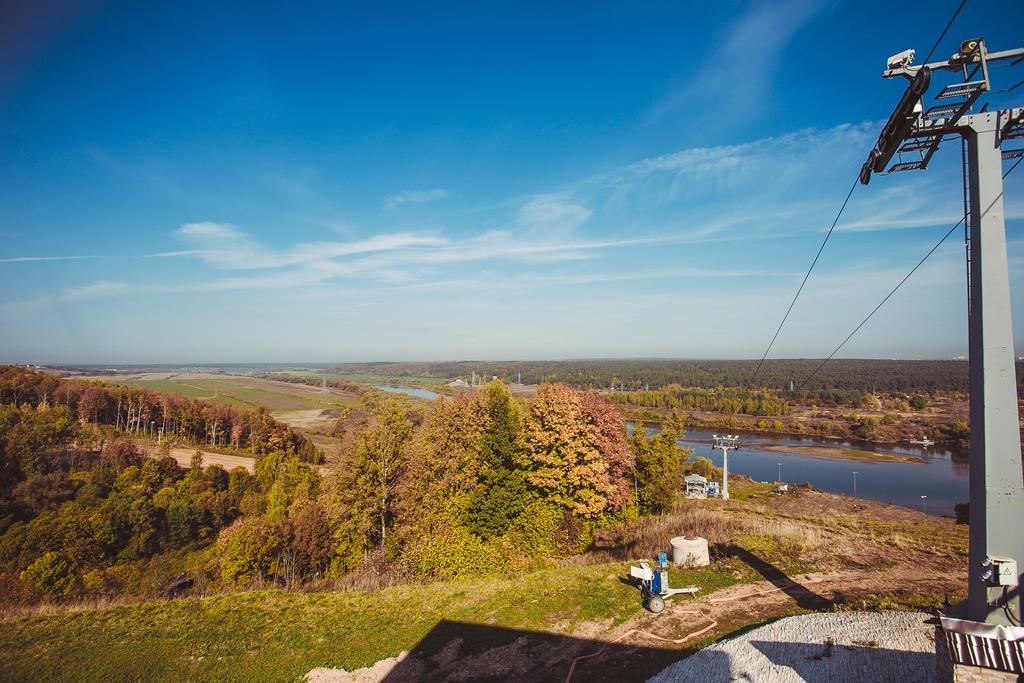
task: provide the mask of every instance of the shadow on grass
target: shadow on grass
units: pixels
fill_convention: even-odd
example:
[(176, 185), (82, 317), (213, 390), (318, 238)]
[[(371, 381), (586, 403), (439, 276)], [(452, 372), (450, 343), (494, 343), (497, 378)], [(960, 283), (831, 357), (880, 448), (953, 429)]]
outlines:
[(676, 650), (602, 641), (556, 634), (444, 620), (438, 623), (383, 680), (387, 683), (460, 680), (485, 681), (564, 681), (575, 658), (596, 653), (604, 648), (600, 655), (579, 660), (571, 681), (645, 681), (682, 657), (683, 652)]
[(788, 576), (783, 570), (753, 553), (737, 545), (730, 545), (725, 548), (726, 555), (738, 558), (772, 584), (794, 600), (799, 607), (809, 610), (820, 610), (829, 607), (842, 598), (830, 599), (819, 594)]

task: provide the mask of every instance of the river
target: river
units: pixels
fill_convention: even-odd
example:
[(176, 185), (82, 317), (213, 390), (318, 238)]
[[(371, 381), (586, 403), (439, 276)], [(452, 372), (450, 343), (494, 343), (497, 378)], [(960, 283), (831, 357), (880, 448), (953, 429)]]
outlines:
[(439, 397), (437, 393), (429, 390), (411, 387), (386, 385), (371, 385), (375, 388), (390, 393), (394, 393), (403, 394), (414, 397), (429, 400), (433, 400)]
[[(747, 475), (757, 481), (778, 481), (781, 466), (781, 480), (793, 484), (808, 482), (818, 489), (919, 509), (925, 509), (929, 514), (954, 515), (954, 504), (968, 502), (968, 455), (966, 451), (938, 447), (892, 446), (863, 442), (757, 434), (741, 434), (740, 441), (742, 448), (731, 453), (729, 459), (729, 473)], [(812, 446), (854, 449), (913, 456), (923, 459), (924, 463), (876, 462), (764, 450), (757, 447), (768, 446)], [(721, 450), (712, 451), (713, 433), (694, 430), (686, 434), (679, 444), (694, 449), (694, 457), (709, 457), (717, 467), (723, 466)], [(648, 433), (656, 433), (657, 429), (648, 426)]]

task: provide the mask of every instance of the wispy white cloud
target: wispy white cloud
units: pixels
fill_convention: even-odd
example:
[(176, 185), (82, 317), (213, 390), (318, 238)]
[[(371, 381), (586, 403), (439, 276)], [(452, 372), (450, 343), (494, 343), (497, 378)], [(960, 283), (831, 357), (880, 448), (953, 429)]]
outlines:
[(521, 223), (532, 228), (541, 228), (546, 230), (555, 229), (564, 232), (571, 232), (581, 225), (592, 215), (591, 211), (573, 197), (570, 191), (546, 194), (538, 194), (531, 197), (518, 208), (518, 217)]
[(53, 293), (39, 295), (25, 300), (6, 302), (2, 306), (7, 309), (17, 310), (67, 304), (112, 296), (124, 293), (130, 289), (130, 285), (124, 282), (102, 281), (102, 280), (79, 286), (64, 288)]
[(709, 108), (714, 111), (714, 118), (702, 117), (702, 125), (724, 127), (758, 111), (772, 91), (774, 76), (785, 48), (795, 34), (825, 6), (824, 0), (792, 0), (788, 2), (777, 2), (773, 0), (756, 0), (720, 35), (710, 37), (704, 44), (709, 48), (701, 52), (707, 57), (687, 69), (688, 77), (665, 94), (650, 110), (647, 120), (654, 121), (685, 110), (687, 116)]
[(56, 261), (83, 260), (110, 259), (122, 260), (140, 258), (169, 258), (196, 255), (200, 252), (196, 250), (184, 250), (182, 251), (172, 251), (138, 255), (99, 254), (85, 255), (57, 255), (9, 257), (0, 258), (0, 263), (22, 263)]
[(190, 252), (196, 254), (204, 261), (217, 269), (238, 270), (277, 268), (317, 263), (340, 257), (372, 252), (444, 245), (446, 240), (434, 234), (397, 233), (376, 235), (365, 239), (342, 242), (322, 241), (298, 244), (286, 250), (273, 250), (253, 240), (247, 233), (232, 225), (212, 222), (184, 224), (173, 233), (176, 237), (197, 247)]
[(446, 198), (450, 195), (447, 189), (440, 188), (425, 190), (409, 190), (397, 192), (386, 197), (384, 201), (385, 206), (389, 208), (406, 203), (426, 203)]
[(603, 250), (651, 244), (661, 239), (591, 240), (580, 239), (539, 241), (534, 238), (523, 238), (504, 231), (490, 231), (464, 240), (451, 240), (432, 235), (382, 235), (352, 243), (322, 243), (299, 245), (284, 252), (273, 252), (255, 244), (246, 235), (240, 238), (252, 252), (262, 254), (259, 260), (246, 260), (241, 267), (235, 258), (224, 258), (219, 251), (209, 253), (201, 251), (201, 257), (210, 264), (226, 270), (257, 269), (270, 271), (259, 275), (222, 278), (195, 285), (198, 289), (215, 290), (285, 288), (307, 286), (340, 278), (355, 278), (387, 284), (421, 282), (434, 278), (435, 269), (470, 263), (550, 263), (580, 261), (596, 258)]
[(96, 256), (84, 255), (68, 255), (66, 256), (28, 256), (16, 257), (0, 258), (0, 263), (40, 262), (51, 261), (80, 260), (97, 258)]

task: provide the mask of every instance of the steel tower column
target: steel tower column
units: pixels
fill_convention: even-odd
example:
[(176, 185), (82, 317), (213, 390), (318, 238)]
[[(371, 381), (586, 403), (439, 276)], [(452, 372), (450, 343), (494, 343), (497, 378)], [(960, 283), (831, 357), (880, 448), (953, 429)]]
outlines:
[[(1003, 203), (1000, 116), (1004, 112), (991, 112), (962, 117), (962, 133), (968, 142), (971, 250), (969, 344), (970, 372), (970, 535), (968, 585), (968, 619), (980, 622), (1011, 624), (1004, 610), (1003, 587), (990, 585), (982, 577), (988, 556), (1005, 556), (1024, 561), (1024, 471), (1022, 467)], [(1017, 586), (1009, 587), (1008, 601), (1019, 620), (1023, 603), (1019, 581)]]

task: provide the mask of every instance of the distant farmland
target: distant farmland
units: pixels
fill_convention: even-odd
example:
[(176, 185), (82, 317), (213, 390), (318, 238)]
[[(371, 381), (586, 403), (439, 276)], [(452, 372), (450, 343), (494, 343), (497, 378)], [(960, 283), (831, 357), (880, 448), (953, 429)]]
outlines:
[(224, 375), (199, 374), (145, 373), (128, 375), (111, 375), (94, 378), (105, 382), (150, 389), (156, 391), (179, 394), (188, 397), (206, 400), (236, 407), (263, 407), (274, 413), (284, 413), (288, 411), (357, 407), (359, 403), (357, 396), (331, 388), (327, 393), (320, 393), (320, 389), (300, 384), (290, 384), (259, 378)]

